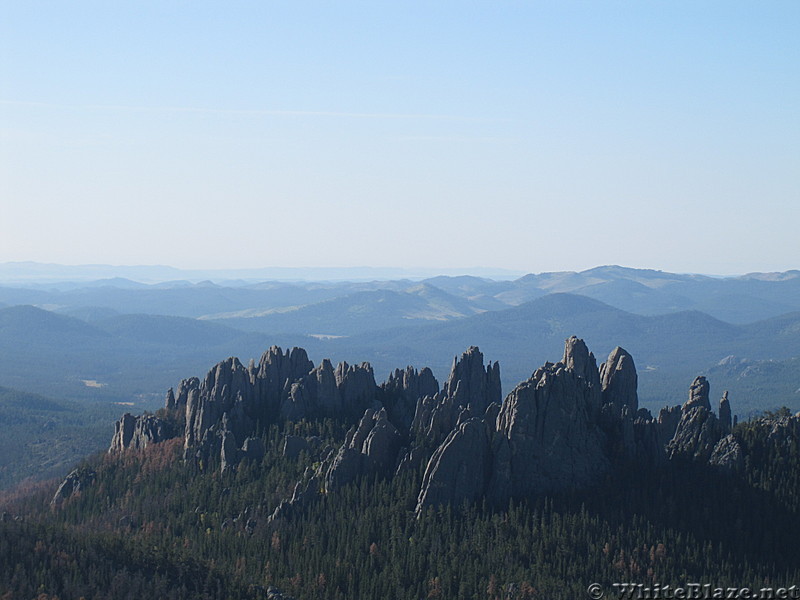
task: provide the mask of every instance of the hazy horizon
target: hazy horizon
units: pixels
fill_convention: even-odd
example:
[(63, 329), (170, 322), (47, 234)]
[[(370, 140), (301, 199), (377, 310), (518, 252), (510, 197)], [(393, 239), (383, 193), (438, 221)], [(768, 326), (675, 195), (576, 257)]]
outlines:
[(83, 0), (69, 3), (4, 3), (0, 46), (0, 261), (138, 265), (166, 264), (185, 269), (324, 268), (358, 265), (374, 268), (507, 269), (516, 272), (579, 271), (603, 264), (724, 275), (795, 269), (800, 211), (800, 80), (795, 76), (800, 48), (800, 3), (705, 2), (369, 3), (175, 2), (101, 3)]
[(98, 263), (86, 264), (42, 263), (31, 261), (0, 262), (0, 285), (20, 284), (25, 282), (38, 283), (65, 282), (86, 283), (115, 279), (123, 279), (146, 284), (151, 284), (187, 281), (196, 283), (208, 280), (223, 284), (237, 281), (248, 282), (265, 281), (288, 282), (329, 282), (399, 280), (419, 281), (439, 276), (452, 277), (469, 276), (500, 281), (511, 281), (527, 275), (539, 275), (569, 273), (582, 273), (599, 269), (619, 269), (637, 271), (654, 271), (667, 274), (704, 276), (715, 278), (734, 278), (746, 275), (782, 273), (795, 270), (720, 274), (710, 273), (673, 272), (657, 268), (640, 268), (621, 265), (596, 265), (587, 269), (573, 269), (527, 272), (486, 267), (440, 268), (425, 266), (390, 267), (374, 266), (306, 267), (272, 267), (197, 269), (186, 269), (169, 265), (115, 265)]

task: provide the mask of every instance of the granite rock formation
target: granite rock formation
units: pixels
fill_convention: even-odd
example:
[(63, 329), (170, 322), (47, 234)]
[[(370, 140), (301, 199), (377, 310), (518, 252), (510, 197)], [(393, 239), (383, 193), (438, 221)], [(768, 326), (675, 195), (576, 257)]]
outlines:
[(51, 502), (52, 505), (57, 505), (90, 486), (94, 484), (96, 477), (96, 472), (89, 468), (77, 468), (68, 474), (64, 480), (57, 489)]
[(616, 347), (611, 353), (606, 361), (600, 368), (600, 375), (603, 405), (612, 407), (614, 413), (620, 415), (625, 408), (633, 416), (638, 410), (638, 377), (633, 359), (629, 353), (620, 347)]
[(386, 411), (382, 409), (376, 412), (372, 409), (367, 409), (359, 423), (347, 433), (345, 440), (333, 460), (325, 475), (325, 490), (330, 491), (354, 481), (358, 478), (371, 473), (390, 474), (395, 465), (402, 438), (395, 427), (388, 419)]
[(171, 424), (153, 415), (134, 416), (126, 412), (115, 425), (115, 432), (108, 451), (110, 453), (120, 452), (127, 449), (141, 450), (154, 443), (158, 443), (175, 437), (177, 433)]
[[(218, 464), (222, 470), (234, 469), (243, 460), (262, 461), (267, 450), (257, 432), (270, 423), (330, 416), (355, 422), (338, 449), (321, 448), (320, 439), (286, 435), (283, 456), (296, 460), (304, 453), (317, 465), (296, 484), (293, 495), (274, 510), (271, 523), (287, 517), (320, 494), (330, 493), (364, 476), (392, 477), (396, 473), (425, 467), (416, 511), (439, 505), (486, 500), (496, 506), (504, 506), (509, 499), (591, 486), (611, 470), (634, 462), (652, 466), (672, 460), (690, 460), (735, 473), (743, 464), (744, 450), (735, 428), (727, 392), (720, 402), (718, 418), (710, 409), (708, 380), (701, 376), (693, 381), (685, 404), (661, 410), (657, 418), (638, 406), (637, 375), (633, 357), (620, 346), (614, 349), (600, 367), (582, 339), (567, 338), (563, 356), (558, 363), (547, 363), (514, 388), (501, 403), (499, 364), (485, 361), (478, 347), (471, 347), (456, 359), (442, 390), (429, 368), (397, 370), (379, 387), (369, 363), (334, 365), (327, 359), (315, 367), (304, 350), (272, 348), (246, 367), (234, 357), (215, 365), (203, 379), (189, 378), (167, 392), (164, 415), (123, 416), (116, 426), (109, 453), (141, 448), (183, 434), (185, 458), (201, 465)], [(800, 418), (788, 417), (776, 425), (771, 435), (778, 441), (800, 435)], [(71, 473), (56, 496), (65, 497), (91, 480)]]
[(581, 340), (571, 338), (567, 341), (563, 361), (555, 364), (548, 363), (535, 371), (531, 378), (520, 384), (506, 397), (496, 423), (498, 445), (508, 444), (510, 465), (496, 464), (497, 471), (510, 471), (510, 488), (512, 495), (531, 495), (583, 486), (592, 483), (608, 469), (609, 463), (603, 451), (604, 435), (596, 418), (601, 396), (599, 377), (594, 359)]
[(691, 384), (689, 392), (689, 398), (681, 408), (681, 417), (674, 435), (667, 447), (669, 459), (686, 459), (707, 463), (710, 459), (716, 445), (726, 432), (724, 426), (711, 410), (709, 396), (710, 385), (705, 377), (699, 376)]
[(464, 501), (475, 502), (485, 496), (491, 475), (492, 459), (489, 436), (484, 420), (474, 417), (465, 421), (452, 431), (439, 448), (435, 451), (426, 468), (419, 497), (417, 510), (421, 511), (427, 507), (442, 504), (459, 504)]
[(430, 369), (426, 367), (418, 371), (409, 365), (405, 370), (396, 369), (381, 386), (381, 401), (387, 412), (389, 420), (401, 431), (408, 431), (413, 421), (418, 398), (433, 397), (439, 392), (439, 384)]

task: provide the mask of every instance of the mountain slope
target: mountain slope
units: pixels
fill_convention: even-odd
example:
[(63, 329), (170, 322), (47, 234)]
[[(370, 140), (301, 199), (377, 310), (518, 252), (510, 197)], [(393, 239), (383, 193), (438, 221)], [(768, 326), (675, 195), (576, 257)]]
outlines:
[(428, 284), (420, 284), (404, 291), (384, 290), (364, 291), (303, 306), (282, 308), (268, 311), (248, 311), (244, 314), (220, 315), (213, 317), (214, 321), (247, 331), (256, 331), (268, 333), (296, 333), (304, 335), (318, 335), (349, 336), (388, 328), (410, 326), (415, 322), (440, 321), (459, 318), (474, 314), (479, 310), (471, 305), (469, 301), (449, 294)]

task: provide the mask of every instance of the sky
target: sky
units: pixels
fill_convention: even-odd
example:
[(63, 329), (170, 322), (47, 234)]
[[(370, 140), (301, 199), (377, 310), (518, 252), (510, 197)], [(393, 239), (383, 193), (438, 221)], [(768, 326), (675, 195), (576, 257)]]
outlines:
[(607, 264), (719, 275), (800, 269), (800, 1), (679, 1), (372, 1), (39, 1), (0, 1), (0, 260), (129, 265), (163, 264), (192, 269), (279, 267), (420, 267), (450, 269), (491, 268), (530, 272), (579, 270)]

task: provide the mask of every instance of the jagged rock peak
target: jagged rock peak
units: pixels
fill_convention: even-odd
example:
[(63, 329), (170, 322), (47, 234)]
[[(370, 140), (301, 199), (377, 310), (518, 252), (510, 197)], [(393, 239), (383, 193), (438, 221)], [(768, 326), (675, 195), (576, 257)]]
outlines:
[(697, 376), (690, 387), (689, 394), (689, 398), (686, 403), (682, 406), (682, 410), (685, 411), (698, 406), (705, 408), (710, 411), (711, 407), (709, 397), (710, 385), (704, 376)]
[(584, 377), (588, 380), (593, 381), (597, 376), (597, 367), (594, 355), (591, 353), (583, 340), (575, 336), (572, 336), (565, 341), (564, 355), (562, 361), (566, 368), (571, 369), (580, 376)]
[[(497, 456), (506, 456), (502, 464), (495, 463), (495, 473), (507, 472), (511, 483), (499, 482), (515, 495), (527, 495), (582, 486), (592, 482), (607, 470), (609, 463), (603, 451), (604, 436), (593, 414), (593, 405), (600, 392), (584, 377), (562, 363), (547, 363), (534, 373), (532, 377), (519, 385), (507, 396), (497, 417), (497, 433), (509, 446), (510, 452), (498, 452)], [(568, 340), (568, 346), (577, 349), (581, 346)]]
[(396, 369), (380, 387), (382, 394), (381, 400), (388, 413), (389, 418), (398, 429), (407, 432), (411, 427), (415, 412), (417, 401), (426, 396), (435, 396), (439, 391), (439, 384), (430, 369), (426, 367), (418, 371), (409, 365), (405, 370)]
[(115, 431), (108, 453), (117, 453), (130, 448), (138, 450), (143, 449), (152, 444), (161, 442), (174, 437), (178, 434), (170, 424), (153, 415), (144, 415), (136, 417), (127, 412), (115, 425)]
[(310, 374), (315, 378), (316, 388), (316, 403), (325, 413), (334, 413), (338, 411), (342, 408), (343, 401), (337, 385), (337, 379), (332, 364), (329, 359), (324, 359)]
[(165, 408), (168, 410), (174, 410), (176, 407), (176, 402), (173, 388), (171, 386), (167, 392), (165, 400)]
[(638, 377), (632, 356), (625, 350), (618, 345), (609, 355), (605, 363), (600, 366), (600, 375), (602, 391), (602, 405), (612, 405), (616, 414), (621, 414), (623, 407), (627, 407), (629, 414), (634, 415), (638, 410)]
[[(195, 396), (199, 393), (200, 381), (197, 377), (192, 377), (187, 379), (183, 379), (179, 384), (177, 393), (175, 396), (174, 409), (178, 411), (184, 410), (189, 402), (190, 394)], [(169, 400), (169, 396), (168, 394), (167, 400)], [(196, 401), (196, 397), (192, 400)], [(166, 408), (170, 408), (168, 404)]]
[(401, 444), (401, 437), (397, 430), (389, 421), (385, 410), (367, 409), (357, 425), (351, 428), (325, 475), (325, 490), (331, 491), (353, 481), (362, 476), (373, 473), (384, 475), (389, 474), (396, 464)]
[(211, 400), (227, 402), (237, 393), (241, 393), (250, 388), (252, 384), (248, 370), (244, 367), (237, 357), (230, 357), (220, 362), (209, 371), (201, 384), (201, 388), (208, 392)]
[(598, 414), (601, 406), (601, 382), (595, 358), (588, 348), (583, 340), (574, 336), (572, 336), (565, 341), (564, 353), (561, 364), (586, 382), (589, 388), (587, 397), (590, 414), (593, 418)]
[(470, 406), (475, 414), (483, 414), (487, 407), (494, 402), (500, 402), (502, 393), (500, 377), (499, 362), (490, 363), (484, 368), (484, 358), (478, 347), (472, 346), (459, 357), (454, 358), (452, 369), (448, 379), (443, 388), (445, 395), (454, 398), (456, 406)]
[(716, 445), (725, 434), (723, 427), (716, 415), (711, 412), (709, 398), (709, 384), (705, 377), (700, 376), (695, 379), (690, 387), (689, 398), (681, 408), (681, 417), (674, 435), (667, 447), (667, 452), (670, 459), (680, 458), (703, 462), (708, 462)]
[(730, 403), (728, 397), (728, 391), (726, 390), (719, 402), (719, 419), (724, 431), (727, 433), (731, 431), (732, 425), (732, 413)]
[(439, 384), (430, 368), (425, 367), (418, 371), (413, 366), (407, 366), (405, 370), (396, 369), (389, 376), (386, 382), (382, 384), (381, 389), (401, 392), (410, 400), (415, 404), (417, 399), (426, 396), (433, 396), (439, 392)]
[(374, 405), (378, 388), (374, 376), (374, 372), (369, 362), (363, 362), (358, 365), (349, 365), (344, 361), (337, 365), (335, 372), (335, 378), (342, 400), (343, 405), (345, 409), (359, 412)]
[(658, 434), (659, 443), (661, 447), (666, 447), (675, 434), (681, 419), (681, 407), (677, 405), (670, 407), (665, 407), (660, 410), (656, 423)]
[(314, 367), (313, 362), (309, 359), (305, 349), (297, 347), (289, 349), (284, 353), (279, 346), (272, 346), (263, 353), (256, 369), (256, 376), (261, 379), (295, 380), (309, 373)]

